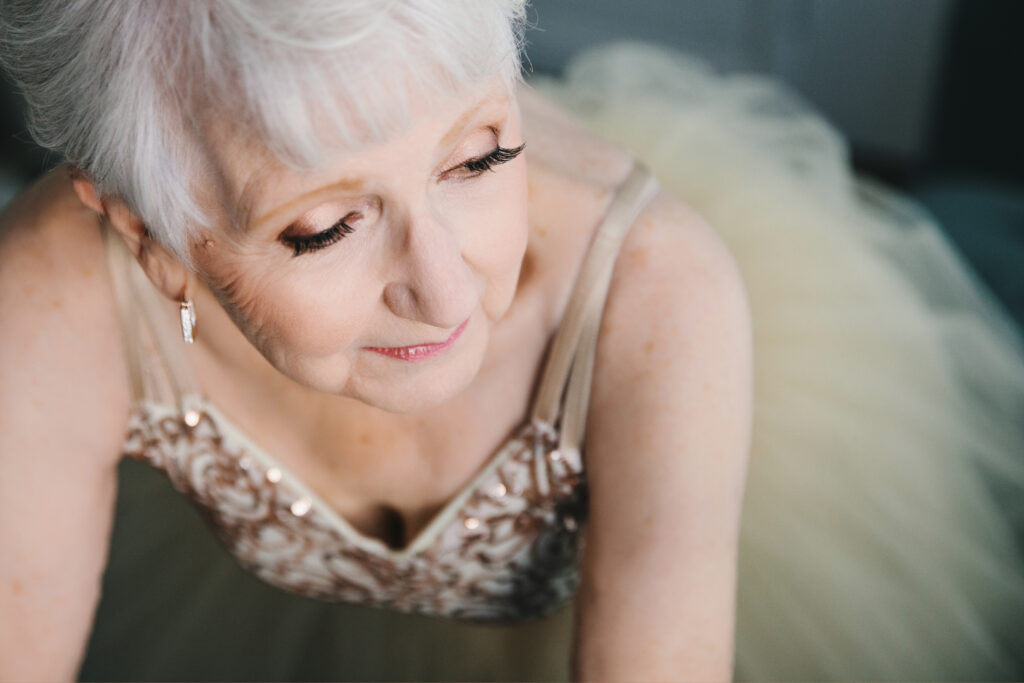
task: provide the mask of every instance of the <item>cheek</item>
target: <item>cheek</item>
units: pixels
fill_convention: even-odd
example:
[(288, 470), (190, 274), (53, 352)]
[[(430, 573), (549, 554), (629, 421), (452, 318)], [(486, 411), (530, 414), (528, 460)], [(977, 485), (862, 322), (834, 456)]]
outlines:
[(468, 234), (465, 257), (487, 279), (489, 284), (505, 286), (510, 279), (514, 285), (527, 246), (528, 228), (525, 164), (517, 162), (513, 168), (504, 169), (509, 175), (497, 191), (489, 194), (486, 202), (477, 207)]
[(355, 286), (359, 279), (336, 274), (313, 278), (305, 276), (288, 278), (269, 303), (272, 314), (269, 318), (281, 343), (295, 356), (309, 360), (330, 357), (350, 351), (352, 345), (359, 340), (371, 313), (370, 298), (361, 295), (365, 291)]
[(510, 188), (497, 215), (500, 223), (500, 229), (496, 230), (490, 248), (495, 257), (494, 279), (488, 299), (499, 299), (495, 304), (502, 309), (495, 314), (501, 315), (510, 304), (518, 283), (523, 260), (526, 252), (529, 234), (527, 191), (525, 163), (520, 163), (516, 169), (516, 181)]
[(222, 261), (210, 275), (210, 285), (215, 295), (239, 328), (256, 348), (273, 364), (281, 369), (320, 357), (332, 356), (345, 351), (361, 329), (360, 320), (366, 317), (359, 307), (360, 299), (351, 294), (355, 289), (347, 285), (344, 274), (321, 273), (306, 269), (276, 266), (243, 267), (239, 264)]

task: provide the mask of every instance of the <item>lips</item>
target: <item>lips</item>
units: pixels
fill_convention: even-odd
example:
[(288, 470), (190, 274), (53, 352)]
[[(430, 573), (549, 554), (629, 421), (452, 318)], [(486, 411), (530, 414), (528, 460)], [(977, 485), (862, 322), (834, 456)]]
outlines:
[(428, 359), (436, 356), (451, 346), (461, 335), (469, 321), (469, 317), (444, 341), (439, 343), (400, 347), (363, 347), (368, 350), (397, 359), (414, 362)]

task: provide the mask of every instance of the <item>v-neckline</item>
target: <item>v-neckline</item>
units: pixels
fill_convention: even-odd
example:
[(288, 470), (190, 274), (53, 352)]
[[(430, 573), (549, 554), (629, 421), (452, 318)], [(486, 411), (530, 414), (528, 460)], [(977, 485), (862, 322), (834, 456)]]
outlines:
[[(507, 460), (509, 454), (535, 433), (548, 433), (553, 442), (558, 438), (552, 426), (530, 416), (496, 449), (463, 486), (458, 489), (414, 536), (410, 541), (400, 548), (393, 548), (380, 539), (363, 533), (349, 522), (302, 479), (272, 455), (201, 394), (191, 394), (185, 397), (186, 404), (207, 415), (220, 435), (225, 435), (244, 450), (244, 454), (259, 462), (264, 473), (273, 468), (280, 472), (281, 478), (277, 485), (283, 484), (310, 501), (310, 511), (321, 515), (341, 536), (361, 549), (395, 561), (406, 560), (431, 547), (443, 531), (448, 528), (465, 504), (488, 478)], [(151, 412), (168, 413), (181, 421), (181, 408), (144, 399), (137, 403)]]

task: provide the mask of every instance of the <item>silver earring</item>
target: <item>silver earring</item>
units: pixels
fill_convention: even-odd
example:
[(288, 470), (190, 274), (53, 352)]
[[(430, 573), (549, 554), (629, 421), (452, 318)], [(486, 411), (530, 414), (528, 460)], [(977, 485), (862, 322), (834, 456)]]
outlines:
[(196, 318), (194, 306), (191, 299), (186, 299), (180, 303), (180, 318), (182, 334), (185, 343), (192, 344), (194, 341), (194, 332), (196, 325)]

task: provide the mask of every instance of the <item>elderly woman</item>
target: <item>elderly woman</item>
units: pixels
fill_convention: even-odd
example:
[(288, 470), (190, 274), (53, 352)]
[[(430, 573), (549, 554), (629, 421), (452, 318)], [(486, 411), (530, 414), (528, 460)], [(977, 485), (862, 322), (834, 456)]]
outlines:
[[(1022, 592), (992, 500), (975, 488), (974, 459), (997, 464), (1016, 486), (1021, 468), (1003, 457), (1020, 428), (997, 412), (984, 425), (948, 377), (935, 315), (865, 242), (890, 224), (853, 201), (845, 167), (817, 164), (833, 140), (816, 119), (802, 119), (819, 144), (795, 163), (786, 150), (737, 135), (754, 115), (679, 97), (685, 84), (717, 103), (709, 75), (631, 52), (552, 95), (614, 131), (658, 168), (662, 183), (694, 198), (718, 230), (659, 187), (634, 156), (594, 136), (519, 82), (523, 1), (117, 3), (4, 0), (1, 56), (28, 98), (33, 134), (67, 160), (22, 194), (3, 215), (0, 248), (0, 449), (4, 475), (0, 491), (0, 679), (73, 678), (89, 636), (108, 550), (118, 462), (124, 455), (151, 463), (196, 505), (241, 565), (278, 588), (306, 596), (470, 622), (537, 621), (573, 601), (572, 673), (586, 679), (725, 680), (733, 676), (741, 518), (754, 417), (752, 299), (760, 330), (766, 373), (753, 449), (761, 464), (747, 502), (743, 556), (754, 595), (739, 604), (740, 662), (750, 676), (914, 676), (925, 670), (962, 678), (940, 647), (960, 641), (963, 663), (1005, 666), (993, 645), (990, 602), (1018, 605)], [(994, 364), (975, 371), (1006, 409), (1020, 387), (1017, 348), (988, 320), (973, 327)], [(935, 400), (918, 422), (881, 420), (921, 394)], [(950, 528), (950, 544), (937, 547), (920, 533)], [(926, 323), (912, 336), (897, 323), (909, 316)], [(892, 463), (894, 443), (906, 448), (904, 465)], [(886, 479), (876, 502), (859, 498)], [(978, 588), (981, 575), (1004, 582)]]
[[(267, 581), (312, 596), (471, 619), (519, 619), (541, 615), (570, 597), (581, 573), (576, 667), (579, 677), (727, 679), (731, 672), (737, 536), (751, 412), (750, 325), (739, 274), (722, 243), (694, 213), (657, 190), (642, 166), (539, 105), (525, 122), (516, 95), (523, 2), (271, 3), (6, 3), (6, 38), (21, 51), (11, 59), (16, 77), (44, 79), (28, 88), (36, 134), (69, 159), (22, 195), (2, 218), (4, 480), (0, 517), (4, 550), (0, 666), (3, 679), (54, 679), (74, 676), (96, 606), (115, 494), (115, 464), (125, 454), (152, 461), (207, 512), (215, 529), (241, 561)], [(52, 502), (45, 513), (25, 515), (41, 496)], [(59, 33), (66, 42), (58, 54), (50, 40)], [(586, 552), (575, 562), (586, 522)], [(38, 34), (45, 16), (56, 32)], [(586, 479), (579, 453), (586, 435)]]

